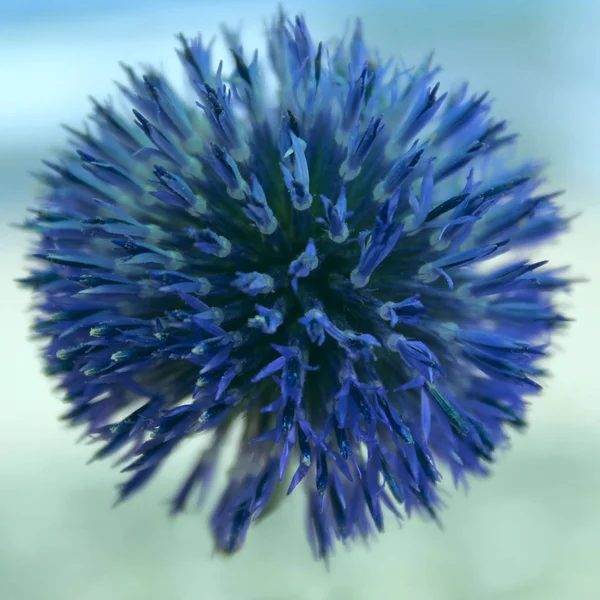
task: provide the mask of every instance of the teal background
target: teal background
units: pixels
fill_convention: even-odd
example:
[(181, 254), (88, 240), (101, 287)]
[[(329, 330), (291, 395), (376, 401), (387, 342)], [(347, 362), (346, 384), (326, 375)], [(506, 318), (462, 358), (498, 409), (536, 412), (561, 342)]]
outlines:
[(444, 531), (415, 519), (399, 528), (389, 519), (386, 533), (369, 547), (339, 548), (329, 573), (311, 558), (304, 537), (302, 492), (296, 492), (281, 510), (251, 531), (244, 550), (230, 560), (213, 555), (204, 511), (171, 520), (165, 507), (197, 447), (185, 448), (144, 493), (113, 511), (114, 487), (121, 475), (107, 463), (85, 466), (92, 451), (56, 419), (64, 408), (41, 373), (36, 347), (27, 338), (29, 297), (11, 282), (23, 273), (27, 240), (8, 223), (20, 220), (35, 196), (35, 184), (27, 173), (64, 140), (60, 121), (78, 125), (88, 111), (88, 93), (102, 98), (115, 90), (110, 81), (121, 78), (117, 61), (156, 63), (179, 76), (173, 33), (216, 34), (220, 22), (245, 25), (245, 47), (262, 46), (263, 19), (272, 17), (277, 1), (232, 1), (0, 0), (0, 336), (0, 406), (0, 600), (367, 600), (551, 600), (600, 598), (600, 397), (598, 382), (600, 211), (599, 205), (600, 119), (600, 4), (594, 0), (401, 0), (284, 2), (291, 14), (301, 8), (317, 40), (341, 34), (349, 17), (362, 16), (368, 40), (386, 56), (399, 55), (411, 65), (434, 48), (446, 84), (468, 78), (475, 90), (491, 90), (495, 117), (506, 117), (522, 135), (519, 152), (548, 160), (551, 185), (569, 191), (562, 199), (571, 212), (583, 212), (569, 237), (541, 253), (557, 264), (573, 263), (575, 273), (592, 278), (563, 302), (576, 322), (560, 339), (548, 366), (554, 374), (531, 409), (531, 428), (496, 465), (492, 479), (474, 481), (467, 496), (446, 484), (448, 508), (443, 515)]

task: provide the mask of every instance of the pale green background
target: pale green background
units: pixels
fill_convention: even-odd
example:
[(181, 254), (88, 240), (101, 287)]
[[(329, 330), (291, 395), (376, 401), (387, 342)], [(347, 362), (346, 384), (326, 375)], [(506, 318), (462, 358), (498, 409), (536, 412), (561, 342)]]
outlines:
[(576, 272), (593, 278), (565, 301), (576, 320), (550, 362), (554, 375), (533, 408), (529, 433), (518, 437), (489, 480), (474, 482), (468, 497), (449, 489), (444, 531), (414, 519), (399, 529), (390, 519), (387, 533), (369, 548), (339, 549), (329, 574), (311, 559), (304, 537), (302, 493), (297, 491), (283, 509), (251, 532), (244, 550), (232, 559), (214, 558), (203, 512), (168, 520), (165, 503), (184, 473), (194, 447), (183, 451), (144, 494), (112, 511), (117, 473), (107, 463), (84, 466), (92, 451), (56, 420), (63, 407), (41, 374), (35, 348), (27, 339), (27, 296), (10, 282), (23, 273), (24, 238), (6, 225), (21, 218), (34, 190), (27, 173), (62, 137), (57, 122), (79, 123), (88, 109), (86, 95), (112, 93), (111, 80), (120, 77), (117, 61), (161, 63), (167, 69), (176, 68), (173, 33), (214, 32), (223, 19), (246, 24), (248, 47), (259, 44), (263, 17), (270, 17), (277, 2), (191, 1), (36, 1), (0, 0), (0, 305), (0, 382), (0, 600), (361, 600), (371, 598), (413, 600), (595, 600), (600, 598), (600, 397), (598, 380), (600, 212), (598, 203), (600, 146), (600, 9), (597, 1), (469, 0), (343, 2), (330, 0), (285, 3), (292, 12), (301, 6), (317, 39), (342, 32), (346, 17), (362, 15), (368, 37), (385, 55), (400, 54), (411, 64), (433, 48), (445, 68), (444, 81), (468, 78), (478, 90), (491, 89), (497, 117), (508, 117), (522, 136), (521, 151), (550, 160), (549, 176), (555, 187), (569, 189), (563, 200), (573, 212), (584, 211), (571, 236), (543, 254), (558, 263), (573, 262)]

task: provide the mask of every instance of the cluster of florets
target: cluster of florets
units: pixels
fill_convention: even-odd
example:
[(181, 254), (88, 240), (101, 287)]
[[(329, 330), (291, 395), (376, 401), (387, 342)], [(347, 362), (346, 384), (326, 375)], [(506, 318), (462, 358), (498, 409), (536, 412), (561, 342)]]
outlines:
[(45, 362), (70, 404), (65, 418), (102, 442), (95, 459), (122, 452), (128, 478), (119, 486), (121, 500), (139, 490), (184, 440), (212, 438), (171, 502), (175, 513), (210, 486), (230, 428), (242, 419), (243, 432), (226, 487), (212, 512), (211, 525), (218, 548), (229, 553), (240, 547), (251, 522), (288, 493), (299, 485), (307, 495), (310, 538), (317, 557), (328, 557), (336, 538), (345, 541), (383, 530), (385, 508), (398, 518), (415, 510), (436, 517), (440, 463), (461, 483), (468, 473), (485, 474), (509, 426), (523, 427), (526, 395), (538, 392), (539, 360), (546, 352), (550, 334), (565, 321), (553, 305), (554, 293), (570, 283), (559, 271), (526, 259), (521, 250), (553, 237), (567, 227), (550, 194), (536, 193), (541, 181), (536, 164), (509, 165), (504, 151), (515, 139), (490, 117), (487, 95), (470, 95), (465, 85), (450, 95), (440, 92), (430, 59), (417, 69), (396, 69), (365, 46), (359, 23), (350, 39), (328, 46), (313, 42), (302, 17), (290, 22), (280, 15), (268, 30), (269, 63), (278, 83), (276, 95), (266, 91), (263, 64), (245, 54), (235, 33), (225, 31), (235, 64), (229, 77), (211, 67), (211, 46), (181, 37), (180, 57), (196, 97), (187, 103), (157, 71), (140, 75), (126, 67), (129, 83), (120, 89), (133, 108), (131, 117), (94, 101), (93, 129), (70, 130), (73, 147), (39, 176), (44, 185), (40, 207), (26, 226), (37, 233), (36, 266), (24, 282), (36, 290), (36, 333), (46, 339)]

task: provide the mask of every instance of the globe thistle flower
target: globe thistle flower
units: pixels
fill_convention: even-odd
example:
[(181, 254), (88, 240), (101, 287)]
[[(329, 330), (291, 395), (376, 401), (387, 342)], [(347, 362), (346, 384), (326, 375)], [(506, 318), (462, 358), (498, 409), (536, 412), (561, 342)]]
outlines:
[[(445, 467), (458, 485), (470, 474), (485, 475), (512, 427), (523, 428), (527, 396), (538, 393), (551, 334), (568, 320), (555, 307), (555, 294), (571, 284), (562, 271), (526, 257), (530, 249), (564, 231), (569, 223), (554, 203), (555, 194), (539, 192), (542, 170), (534, 163), (513, 164), (510, 152), (515, 140), (504, 122), (491, 119), (488, 94), (470, 94), (466, 85), (449, 94), (441, 92), (431, 58), (415, 69), (394, 69), (365, 44), (360, 22), (349, 39), (327, 45), (313, 41), (302, 16), (290, 21), (280, 14), (267, 29), (269, 65), (244, 52), (237, 35), (225, 29), (234, 69), (225, 76), (222, 61), (214, 72), (211, 45), (180, 36), (179, 56), (196, 98), (189, 102), (159, 72), (125, 69), (129, 83), (120, 90), (132, 109), (132, 115), (93, 100), (92, 127), (69, 129), (72, 148), (45, 165), (40, 203), (24, 226), (37, 234), (36, 265), (23, 283), (36, 290), (36, 333), (45, 340), (45, 370), (56, 378), (69, 406), (64, 418), (100, 442), (94, 460), (121, 453), (126, 478), (119, 487), (120, 501), (140, 490), (185, 440), (210, 440), (172, 499), (172, 512), (179, 512), (208, 489), (221, 461), (226, 434), (240, 421), (244, 425), (236, 457), (209, 523), (218, 549), (228, 554), (241, 547), (250, 524), (299, 486), (307, 496), (309, 538), (317, 558), (328, 558), (337, 539), (346, 542), (383, 530), (385, 510), (397, 518), (417, 512), (438, 518), (440, 469)], [(264, 81), (268, 68), (278, 81), (272, 93)]]

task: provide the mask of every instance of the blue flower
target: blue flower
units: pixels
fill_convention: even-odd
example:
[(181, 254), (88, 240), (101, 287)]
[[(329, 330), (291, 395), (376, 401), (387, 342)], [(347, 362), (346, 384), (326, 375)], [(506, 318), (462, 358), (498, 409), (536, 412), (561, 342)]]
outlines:
[[(186, 439), (206, 447), (171, 500), (177, 513), (206, 492), (222, 463), (223, 445), (234, 424), (241, 422), (244, 430), (226, 486), (211, 516), (216, 547), (229, 554), (241, 546), (251, 524), (299, 485), (307, 496), (309, 535), (316, 557), (328, 559), (336, 539), (346, 542), (383, 530), (385, 511), (398, 518), (418, 512), (437, 520), (442, 465), (461, 484), (469, 473), (483, 476), (508, 438), (508, 427), (523, 428), (527, 396), (538, 393), (551, 334), (568, 321), (556, 308), (555, 296), (573, 282), (561, 270), (524, 257), (532, 248), (566, 230), (569, 222), (555, 203), (555, 194), (540, 193), (541, 170), (535, 163), (513, 164), (507, 151), (516, 141), (503, 123), (492, 120), (487, 95), (470, 95), (466, 86), (442, 95), (430, 59), (416, 69), (395, 70), (364, 43), (360, 22), (350, 40), (328, 47), (313, 41), (302, 17), (289, 21), (281, 14), (267, 30), (270, 65), (244, 53), (237, 35), (225, 31), (233, 56), (233, 72), (225, 76), (222, 62), (213, 72), (210, 45), (182, 37), (179, 55), (196, 99), (187, 103), (160, 73), (150, 70), (140, 76), (127, 66), (128, 85), (120, 88), (133, 110), (129, 116), (94, 100), (91, 127), (70, 130), (72, 148), (45, 165), (40, 203), (24, 226), (37, 234), (36, 265), (23, 283), (36, 290), (36, 333), (45, 340), (45, 370), (57, 379), (69, 405), (64, 418), (99, 442), (96, 459), (120, 453), (126, 464), (118, 498), (122, 501), (141, 489)], [(279, 82), (275, 93), (268, 90), (263, 75), (269, 66)]]

